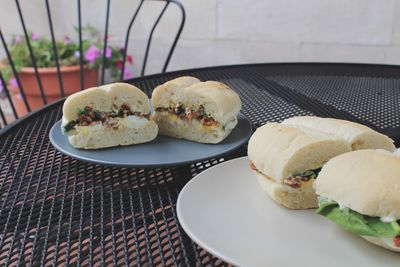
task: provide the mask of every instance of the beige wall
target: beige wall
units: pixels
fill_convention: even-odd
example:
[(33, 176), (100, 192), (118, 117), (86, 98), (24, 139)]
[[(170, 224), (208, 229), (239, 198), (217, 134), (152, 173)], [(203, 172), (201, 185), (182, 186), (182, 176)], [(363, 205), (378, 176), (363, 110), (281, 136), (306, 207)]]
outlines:
[[(169, 70), (216, 65), (258, 62), (310, 61), (364, 62), (400, 64), (400, 0), (243, 0), (182, 0), (187, 12), (187, 22), (181, 39), (170, 64)], [(160, 72), (163, 61), (177, 27), (178, 9), (171, 6), (156, 33), (149, 62), (148, 73)], [(160, 10), (159, 3), (148, 1), (131, 34), (130, 50), (136, 61), (134, 71), (137, 76), (140, 63), (143, 55), (144, 45), (152, 22)], [(112, 0), (110, 30), (113, 44), (122, 44), (126, 29), (138, 1), (122, 0)], [(55, 28), (59, 37), (65, 34), (76, 36), (72, 26), (77, 24), (76, 1), (66, 0), (62, 1), (50, 0)], [(20, 0), (26, 21), (30, 29), (41, 34), (49, 34), (46, 14), (43, 0)], [(14, 1), (0, 0), (0, 28), (8, 35), (21, 32)], [(84, 24), (89, 23), (101, 29), (104, 24), (105, 0), (82, 0)]]

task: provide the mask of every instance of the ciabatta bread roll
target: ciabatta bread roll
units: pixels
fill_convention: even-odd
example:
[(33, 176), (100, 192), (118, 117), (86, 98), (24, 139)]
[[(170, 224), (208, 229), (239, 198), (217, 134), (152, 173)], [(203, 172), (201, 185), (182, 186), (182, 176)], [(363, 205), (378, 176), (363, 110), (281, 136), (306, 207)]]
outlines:
[(151, 141), (157, 136), (158, 128), (154, 121), (150, 120), (150, 107), (148, 98), (140, 89), (132, 85), (125, 83), (114, 83), (112, 84), (90, 88), (74, 94), (68, 97), (65, 102), (63, 107), (62, 130), (68, 137), (69, 142), (76, 148), (93, 149), (117, 146), (137, 144)]
[(251, 169), (256, 173), (259, 183), (265, 192), (273, 199), (277, 202), (291, 209), (304, 209), (317, 207), (318, 202), (313, 186), (315, 180), (321, 167), (329, 160), (336, 156), (351, 150), (347, 143), (340, 139), (323, 134), (305, 132), (299, 129), (276, 123), (270, 123), (258, 128), (249, 140), (248, 149), (248, 155), (250, 162)]
[(323, 118), (312, 116), (300, 116), (290, 118), (283, 121), (282, 124), (299, 128), (310, 131), (318, 131), (335, 137), (344, 139), (352, 148), (352, 150), (365, 149), (384, 149), (390, 151), (395, 151), (394, 141), (387, 136), (375, 131), (368, 127), (354, 122), (344, 120), (329, 118)]
[(318, 213), (328, 218), (345, 229), (362, 237), (375, 244), (394, 251), (400, 252), (400, 157), (385, 150), (359, 150), (352, 152), (346, 153), (331, 160), (323, 167), (316, 182), (316, 192), (319, 197), (319, 206)]
[(388, 137), (360, 124), (346, 121), (327, 118), (305, 116), (303, 117), (295, 117), (285, 120), (281, 124), (275, 123), (270, 123), (258, 128), (249, 141), (248, 152), (251, 168), (256, 172), (258, 180), (264, 191), (276, 201), (289, 208), (296, 209), (317, 208), (317, 197), (313, 188), (315, 180), (321, 167), (332, 158), (343, 153), (353, 150), (369, 148), (379, 148), (394, 151), (393, 141)]
[(204, 143), (218, 143), (227, 137), (237, 124), (237, 115), (241, 108), (241, 102), (239, 97), (233, 90), (223, 83), (212, 81), (202, 82), (196, 78), (192, 77), (182, 77), (169, 81), (155, 88), (152, 95), (152, 102), (154, 110), (153, 118), (158, 125), (161, 134), (177, 138), (182, 138), (193, 141)]

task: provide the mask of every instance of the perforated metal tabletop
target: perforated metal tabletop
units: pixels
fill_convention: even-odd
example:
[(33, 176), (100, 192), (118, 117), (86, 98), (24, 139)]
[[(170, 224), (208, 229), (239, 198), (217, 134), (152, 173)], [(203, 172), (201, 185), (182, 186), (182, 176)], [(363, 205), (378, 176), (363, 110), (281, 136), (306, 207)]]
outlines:
[[(198, 173), (221, 162), (247, 154), (245, 146), (225, 156), (184, 166), (155, 169), (139, 169), (111, 168), (77, 161), (56, 151), (49, 142), (48, 133), (53, 124), (61, 118), (62, 100), (40, 110), (0, 131), (0, 265), (82, 265), (86, 266), (153, 265), (217, 266), (226, 264), (209, 254), (192, 242), (179, 225), (175, 207), (178, 195), (183, 186)], [(400, 67), (376, 65), (340, 64), (266, 64), (220, 67), (182, 71), (133, 79), (132, 83), (141, 88), (149, 95), (154, 87), (172, 78), (184, 75), (192, 75), (204, 80), (219, 80), (229, 85), (240, 94), (243, 104), (242, 112), (258, 127), (268, 121), (279, 121), (295, 115), (314, 115), (347, 119), (365, 124), (393, 138), (398, 146), (400, 142)]]

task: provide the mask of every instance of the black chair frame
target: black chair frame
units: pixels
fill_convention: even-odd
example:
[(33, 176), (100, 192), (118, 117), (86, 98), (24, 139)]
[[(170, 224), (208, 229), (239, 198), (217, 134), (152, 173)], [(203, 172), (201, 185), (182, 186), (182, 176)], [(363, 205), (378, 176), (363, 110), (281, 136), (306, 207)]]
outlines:
[[(162, 17), (167, 9), (171, 4), (176, 6), (180, 9), (181, 17), (179, 27), (175, 35), (166, 59), (162, 68), (162, 72), (165, 72), (167, 68), (183, 29), (185, 22), (186, 16), (184, 7), (179, 0), (140, 0), (137, 7), (134, 11), (126, 32), (124, 45), (122, 65), (122, 70), (124, 70), (126, 64), (129, 41), (130, 34), (134, 23), (145, 2), (153, 1), (164, 2), (162, 9), (153, 25), (149, 34), (141, 70), (141, 77), (145, 72), (153, 35)], [(28, 32), (19, 0), (15, 0), (16, 5), (20, 21), (34, 71), (40, 92), (41, 97), (44, 105), (48, 104), (34, 55)], [(58, 80), (61, 97), (65, 96), (56, 43), (53, 25), (52, 16), (49, 0), (44, 0), (52, 44), (56, 69), (57, 67)], [(29, 104), (17, 70), (7, 45), (7, 42), (0, 27), (0, 37), (6, 56), (14, 77), (19, 87), (22, 99), (28, 112), (32, 112)], [(105, 0), (106, 8), (104, 32), (104, 47), (100, 72), (100, 84), (104, 84), (105, 80), (105, 67), (107, 60), (105, 50), (107, 46), (107, 37), (109, 30), (110, 6), (112, 0)], [(84, 90), (84, 70), (83, 72), (84, 63), (82, 43), (82, 25), (81, 0), (77, 0), (78, 24), (78, 36), (80, 56), (80, 89)], [(3, 75), (0, 70), (0, 80), (4, 88), (6, 97), (11, 106), (12, 112), (15, 119), (19, 118), (15, 108), (13, 104), (11, 96)], [(4, 126), (8, 124), (6, 117), (0, 105), (0, 115)], [(124, 71), (121, 71), (120, 80), (123, 80)]]

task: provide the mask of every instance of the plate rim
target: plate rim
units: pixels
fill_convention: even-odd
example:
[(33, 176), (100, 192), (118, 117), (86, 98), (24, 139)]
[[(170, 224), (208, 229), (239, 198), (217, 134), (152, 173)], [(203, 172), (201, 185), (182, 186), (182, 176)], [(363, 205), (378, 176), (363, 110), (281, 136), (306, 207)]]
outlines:
[(240, 161), (249, 157), (247, 156), (244, 156), (232, 159), (222, 162), (207, 169), (203, 171), (194, 177), (188, 182), (184, 186), (179, 193), (176, 204), (177, 217), (180, 224), (184, 231), (191, 239), (194, 242), (202, 248), (214, 256), (224, 261), (229, 264), (236, 266), (242, 266), (242, 263), (235, 262), (225, 256), (212, 248), (205, 243), (199, 238), (195, 234), (188, 230), (188, 226), (186, 222), (182, 216), (181, 205), (180, 205), (182, 197), (181, 197), (183, 192), (188, 190), (191, 184), (195, 183), (197, 179), (201, 179), (199, 177), (200, 174), (205, 174), (211, 171), (215, 167), (222, 165), (229, 162)]
[[(249, 128), (249, 131), (245, 137), (239, 141), (237, 145), (230, 148), (222, 152), (210, 155), (192, 160), (181, 161), (177, 162), (163, 163), (141, 164), (136, 164), (132, 163), (126, 164), (127, 163), (109, 162), (111, 161), (106, 162), (96, 159), (89, 159), (85, 157), (80, 156), (65, 150), (55, 141), (53, 135), (56, 130), (56, 128), (61, 123), (61, 119), (55, 122), (50, 130), (49, 135), (49, 139), (54, 148), (61, 153), (77, 160), (95, 164), (100, 165), (113, 167), (134, 168), (149, 168), (172, 167), (185, 165), (206, 160), (215, 157), (229, 153), (243, 146), (249, 139), (253, 133), (255, 128), (254, 123), (249, 119), (243, 113), (239, 112), (238, 115), (242, 117)], [(113, 147), (114, 148), (120, 148), (123, 146)], [(183, 140), (182, 138), (177, 140)], [(93, 151), (99, 151), (98, 149)]]
[[(248, 156), (244, 156), (225, 161), (212, 166), (198, 174), (185, 184), (179, 193), (177, 200), (176, 207), (177, 217), (180, 225), (184, 231), (191, 239), (197, 245), (212, 255), (226, 262), (235, 266), (249, 266), (248, 259), (238, 257), (221, 249), (221, 244), (217, 245), (204, 236), (199, 229), (199, 227), (191, 227), (193, 221), (188, 223), (185, 219), (185, 215), (183, 215), (189, 206), (184, 204), (183, 194), (187, 200), (189, 199), (191, 187), (196, 187), (195, 183), (199, 183), (203, 178), (210, 177), (209, 173), (214, 171), (217, 168), (219, 168), (226, 164), (230, 163), (230, 165), (245, 167), (244, 164), (248, 162)], [(371, 250), (364, 250), (369, 252), (376, 251), (381, 256), (387, 255), (385, 253), (394, 255), (394, 257), (400, 256), (395, 252), (389, 251), (385, 249), (369, 243), (363, 240), (358, 236), (350, 233), (331, 223), (329, 229), (340, 231), (344, 236), (349, 235), (353, 240), (342, 240), (339, 242), (351, 242), (356, 241), (364, 244), (362, 246), (370, 247)], [(207, 182), (223, 177), (218, 177), (215, 172)], [(392, 257), (390, 260), (390, 266), (397, 266), (397, 257), (394, 264)], [(380, 264), (385, 264), (386, 260), (380, 263), (374, 262), (375, 266), (381, 266)], [(284, 207), (280, 207), (286, 212), (293, 213), (293, 210), (287, 210)], [(271, 199), (268, 201), (274, 205), (279, 205)], [(194, 190), (198, 193), (204, 193), (203, 190)], [(259, 265), (261, 266), (270, 265), (272, 262)], [(199, 218), (204, 217), (205, 214), (200, 214)], [(260, 188), (259, 192), (260, 194), (264, 193)], [(198, 209), (205, 206), (199, 205)], [(331, 266), (338, 266), (336, 263)], [(224, 170), (223, 174), (228, 173)], [(202, 186), (204, 190), (204, 182)], [(301, 211), (306, 213), (306, 210)], [(186, 216), (189, 222), (189, 217)]]

